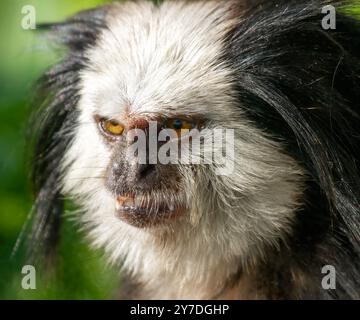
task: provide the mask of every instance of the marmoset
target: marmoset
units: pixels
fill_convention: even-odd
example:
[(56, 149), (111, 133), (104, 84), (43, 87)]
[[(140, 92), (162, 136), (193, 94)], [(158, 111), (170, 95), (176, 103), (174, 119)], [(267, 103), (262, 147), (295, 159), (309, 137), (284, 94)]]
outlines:
[[(360, 83), (360, 22), (354, 17), (356, 5), (353, 1), (291, 0), (233, 1), (130, 1), (116, 2), (82, 12), (62, 23), (45, 24), (37, 26), (67, 49), (65, 57), (43, 75), (35, 108), (31, 136), (34, 142), (33, 181), (36, 195), (30, 252), (48, 254), (54, 250), (59, 239), (64, 201), (69, 198), (79, 207), (75, 215), (94, 247), (103, 249), (109, 258), (127, 276), (129, 289), (123, 298), (130, 299), (360, 299), (360, 182), (359, 167), (360, 135), (359, 123)], [(169, 143), (176, 145), (193, 130), (213, 132), (218, 129), (232, 130), (233, 164), (228, 174), (216, 172), (220, 165), (216, 161), (192, 163), (150, 161), (150, 141), (131, 155), (128, 151), (141, 136), (148, 137), (151, 122), (157, 135), (163, 130), (174, 130), (175, 136), (155, 140), (155, 152)], [(336, 288), (324, 288), (322, 269), (330, 265), (336, 272)], [(215, 139), (200, 139), (201, 148), (222, 153), (221, 144)], [(324, 19), (336, 19), (336, 27), (324, 28)], [(137, 161), (140, 151), (146, 151), (145, 162)], [(222, 134), (219, 142), (229, 143)], [(330, 17), (323, 13), (329, 7)]]

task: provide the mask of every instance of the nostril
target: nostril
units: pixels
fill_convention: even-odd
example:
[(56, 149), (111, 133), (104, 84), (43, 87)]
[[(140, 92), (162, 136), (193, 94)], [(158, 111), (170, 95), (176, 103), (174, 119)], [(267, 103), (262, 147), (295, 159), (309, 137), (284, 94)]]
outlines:
[(151, 164), (142, 164), (141, 166), (140, 164), (138, 170), (139, 178), (144, 178), (146, 177), (155, 171), (155, 165)]

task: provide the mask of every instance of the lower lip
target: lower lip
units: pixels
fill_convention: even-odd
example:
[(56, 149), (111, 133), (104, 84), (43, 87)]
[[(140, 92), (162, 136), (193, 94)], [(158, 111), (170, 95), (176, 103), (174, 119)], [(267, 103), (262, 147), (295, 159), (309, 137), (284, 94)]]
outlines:
[(166, 205), (161, 206), (157, 209), (150, 209), (146, 207), (137, 206), (135, 203), (136, 202), (134, 197), (118, 197), (116, 204), (116, 216), (121, 220), (133, 226), (140, 228), (152, 227), (164, 224), (178, 217), (184, 210), (184, 208), (180, 206), (170, 208)]

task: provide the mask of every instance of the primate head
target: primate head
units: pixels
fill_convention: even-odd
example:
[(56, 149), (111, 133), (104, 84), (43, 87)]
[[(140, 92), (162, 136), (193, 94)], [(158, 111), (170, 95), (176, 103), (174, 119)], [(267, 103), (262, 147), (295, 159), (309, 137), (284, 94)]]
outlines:
[[(236, 297), (290, 298), (338, 296), (356, 297), (359, 288), (355, 281), (359, 260), (359, 172), (357, 163), (359, 147), (359, 112), (360, 28), (356, 20), (340, 12), (337, 17), (338, 30), (323, 30), (321, 8), (330, 2), (315, 0), (293, 1), (256, 1), (251, 3), (240, 1), (166, 1), (157, 5), (149, 1), (120, 2), (81, 13), (66, 22), (41, 26), (68, 48), (66, 58), (47, 72), (42, 80), (41, 103), (34, 118), (35, 153), (33, 174), (36, 195), (33, 243), (49, 253), (57, 241), (64, 197), (74, 200), (81, 210), (76, 215), (95, 246), (104, 248), (113, 262), (121, 264), (152, 298), (214, 298), (230, 292)], [(321, 287), (321, 266), (334, 264), (345, 279), (336, 293), (322, 292)], [(188, 154), (190, 161), (183, 161)]]

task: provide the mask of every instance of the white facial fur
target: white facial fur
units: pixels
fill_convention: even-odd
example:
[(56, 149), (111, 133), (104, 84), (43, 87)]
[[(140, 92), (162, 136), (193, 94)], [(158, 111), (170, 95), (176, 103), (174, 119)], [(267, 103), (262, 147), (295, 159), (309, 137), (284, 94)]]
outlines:
[[(107, 18), (108, 28), (103, 31), (96, 46), (88, 51), (89, 66), (81, 75), (81, 100), (78, 106), (80, 117), (74, 140), (67, 152), (63, 165), (65, 173), (63, 178), (64, 192), (75, 200), (83, 210), (81, 217), (95, 246), (105, 248), (112, 262), (124, 263), (124, 267), (144, 282), (152, 298), (210, 298), (221, 290), (228, 278), (236, 273), (240, 267), (247, 270), (261, 258), (266, 245), (275, 245), (291, 231), (291, 225), (302, 189), (302, 171), (294, 160), (284, 154), (280, 144), (274, 142), (246, 119), (234, 100), (232, 84), (234, 80), (231, 68), (220, 61), (224, 50), (224, 37), (235, 22), (231, 16), (230, 1), (200, 1), (188, 3), (169, 1), (157, 8), (149, 2), (140, 1), (113, 5)], [(216, 176), (212, 168), (200, 166), (195, 174), (183, 167), (178, 167), (184, 178), (184, 184), (190, 209), (185, 215), (164, 227), (149, 229), (137, 229), (118, 220), (115, 216), (115, 199), (105, 188), (103, 177), (111, 156), (111, 150), (105, 145), (93, 119), (94, 114), (120, 118), (125, 114), (144, 115), (156, 113), (170, 117), (176, 115), (201, 115), (212, 121), (212, 127), (235, 128), (235, 173), (230, 176)]]

